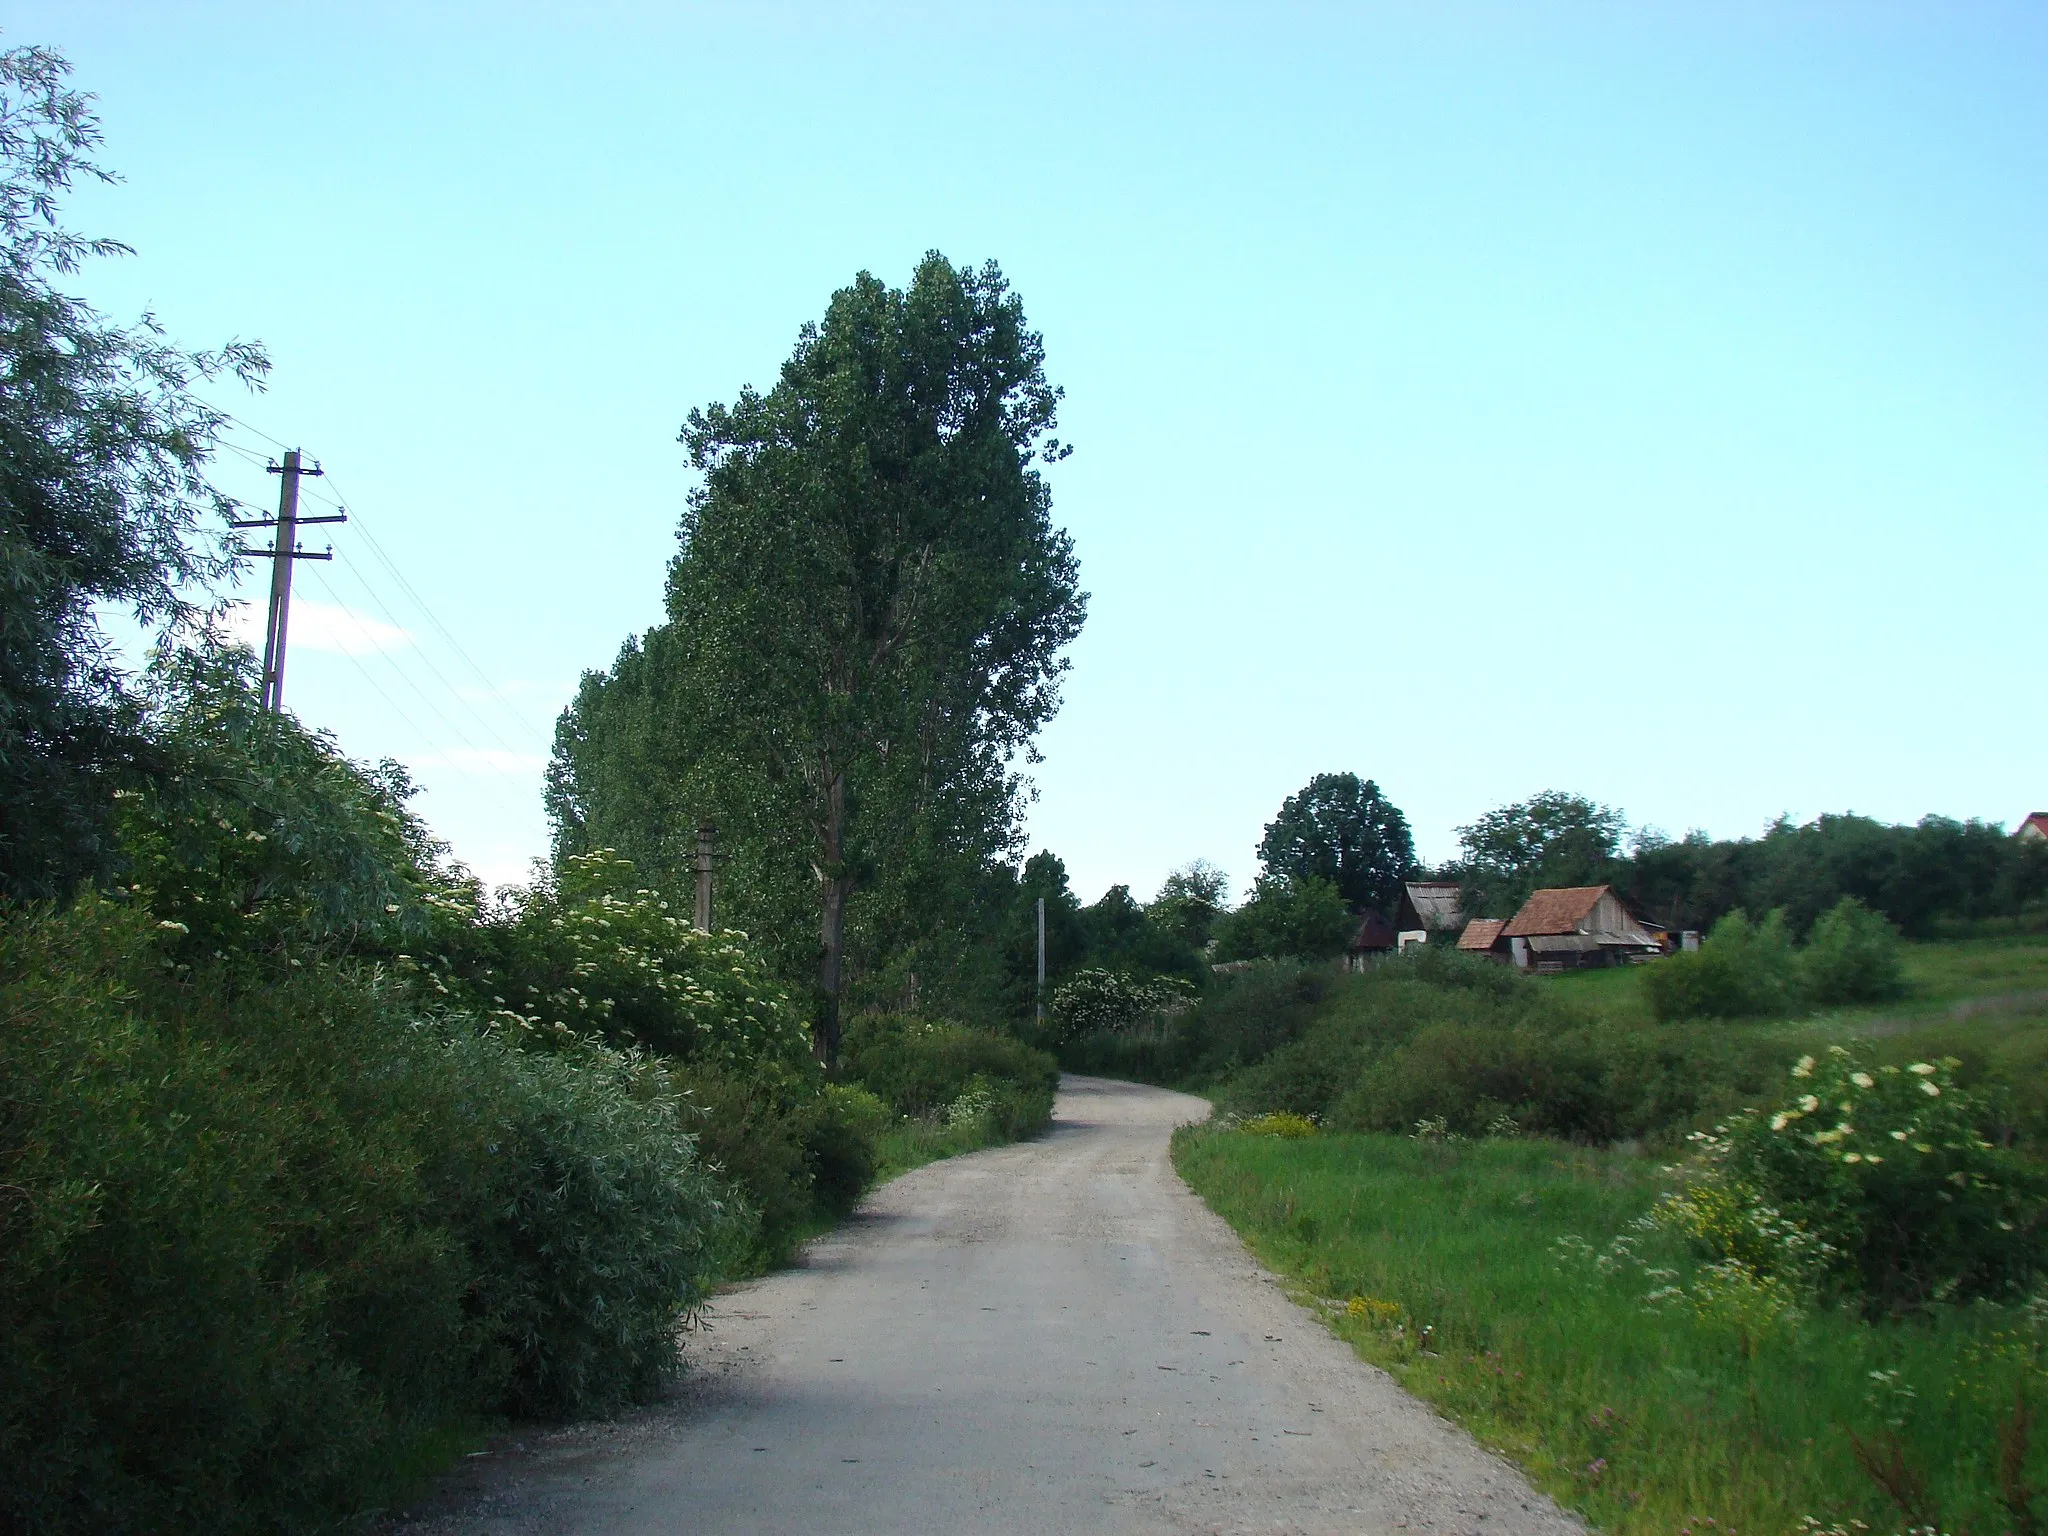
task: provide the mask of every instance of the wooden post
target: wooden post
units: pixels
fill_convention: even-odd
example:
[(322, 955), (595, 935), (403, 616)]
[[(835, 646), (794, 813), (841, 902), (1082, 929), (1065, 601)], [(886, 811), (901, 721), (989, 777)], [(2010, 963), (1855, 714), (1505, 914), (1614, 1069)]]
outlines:
[(694, 927), (698, 932), (711, 933), (715, 826), (707, 821), (700, 824), (697, 830), (697, 840)]
[(1036, 1014), (1037, 1022), (1042, 1026), (1044, 1019), (1044, 997), (1046, 966), (1046, 927), (1045, 900), (1041, 896), (1036, 903), (1037, 937), (1037, 955)]
[(263, 707), (272, 713), (281, 712), (293, 561), (296, 550), (297, 510), (302, 459), (301, 450), (293, 449), (284, 453), (276, 530), (264, 660)]

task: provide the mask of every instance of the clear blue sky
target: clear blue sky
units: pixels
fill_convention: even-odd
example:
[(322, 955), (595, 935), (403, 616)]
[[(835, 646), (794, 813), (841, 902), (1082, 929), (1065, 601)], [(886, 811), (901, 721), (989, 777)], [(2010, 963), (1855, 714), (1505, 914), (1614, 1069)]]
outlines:
[[(8, 6), (6, 40), (58, 45), (101, 99), (119, 189), (78, 198), (75, 220), (138, 247), (79, 286), (117, 316), (149, 305), (183, 341), (261, 337), (277, 363), (268, 395), (231, 405), (259, 432), (304, 445), (497, 692), (485, 691), (351, 527), (314, 584), (287, 696), (355, 754), (414, 762), (429, 817), (482, 872), (508, 879), (544, 847), (537, 763), (574, 679), (654, 620), (688, 476), (673, 437), (687, 408), (771, 379), (801, 323), (859, 268), (900, 283), (923, 250), (1002, 262), (1046, 338), (1076, 456), (1055, 472), (1056, 517), (1075, 534), (1092, 605), (1029, 822), (1089, 896), (1203, 854), (1245, 883), (1263, 821), (1317, 770), (1372, 775), (1410, 815), (1425, 857), (1448, 856), (1459, 822), (1549, 786), (1586, 792), (1670, 832), (1754, 833), (1779, 812), (2017, 817), (2048, 804), (2048, 718), (2041, 691), (2048, 484), (2048, 9), (2022, 4), (1071, 5), (263, 4), (70, 0)], [(237, 458), (223, 475), (253, 500), (275, 484)]]

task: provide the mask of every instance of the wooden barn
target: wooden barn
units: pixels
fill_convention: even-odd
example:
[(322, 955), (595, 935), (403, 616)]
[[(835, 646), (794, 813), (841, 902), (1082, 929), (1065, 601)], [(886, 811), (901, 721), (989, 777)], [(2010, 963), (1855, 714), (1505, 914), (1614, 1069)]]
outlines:
[(1453, 943), (1466, 924), (1460, 905), (1460, 886), (1455, 882), (1406, 882), (1393, 919), (1398, 943), (1415, 942), (1414, 935), (1422, 934), (1421, 942)]
[(1537, 890), (1501, 930), (1515, 965), (1545, 972), (1629, 963), (1665, 954), (1669, 940), (1664, 931), (1637, 918), (1608, 885)]

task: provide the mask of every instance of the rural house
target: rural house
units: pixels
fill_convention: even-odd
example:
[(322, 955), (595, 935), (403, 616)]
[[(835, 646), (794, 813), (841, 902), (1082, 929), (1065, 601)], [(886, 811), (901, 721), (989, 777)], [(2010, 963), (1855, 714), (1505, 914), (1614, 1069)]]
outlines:
[(2024, 819), (2014, 835), (2023, 840), (2048, 840), (2048, 811), (2036, 811)]
[(1464, 927), (1464, 917), (1460, 908), (1460, 886), (1455, 882), (1406, 882), (1393, 920), (1398, 942), (1404, 946), (1410, 942), (1451, 943)]
[(1501, 930), (1515, 965), (1546, 972), (1585, 967), (1621, 964), (1651, 958), (1666, 952), (1666, 934), (1636, 917), (1607, 885), (1588, 887), (1555, 888), (1535, 891)]

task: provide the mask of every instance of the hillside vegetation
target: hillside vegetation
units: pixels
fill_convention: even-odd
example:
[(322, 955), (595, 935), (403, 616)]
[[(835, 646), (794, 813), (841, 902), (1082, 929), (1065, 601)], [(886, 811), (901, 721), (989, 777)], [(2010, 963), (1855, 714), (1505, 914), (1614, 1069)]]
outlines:
[[(1660, 1019), (1657, 965), (1534, 979), (1447, 952), (1413, 952), (1361, 976), (1279, 962), (1254, 969), (1168, 1024), (1090, 1043), (1124, 1070), (1206, 1087), (1224, 1111), (1213, 1124), (1177, 1135), (1175, 1160), (1188, 1180), (1365, 1355), (1514, 1456), (1559, 1500), (1614, 1530), (1855, 1528), (2030, 1531), (2047, 1514), (2048, 1457), (2034, 1419), (2048, 1388), (2048, 1047), (2048, 938), (2010, 935), (1898, 945), (1885, 1000), (1801, 1007), (1774, 1017)], [(1719, 951), (1755, 956), (1753, 927)], [(1795, 972), (1810, 951), (1787, 945)]]

